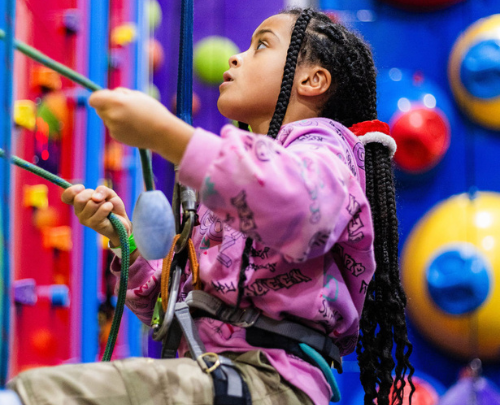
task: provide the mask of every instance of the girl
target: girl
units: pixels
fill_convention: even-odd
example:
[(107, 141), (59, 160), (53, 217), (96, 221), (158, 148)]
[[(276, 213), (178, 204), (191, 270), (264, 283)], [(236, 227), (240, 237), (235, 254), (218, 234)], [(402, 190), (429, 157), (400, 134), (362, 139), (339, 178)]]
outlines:
[[(254, 134), (226, 125), (219, 137), (186, 124), (167, 111), (161, 104), (139, 92), (124, 89), (96, 91), (89, 100), (115, 139), (133, 146), (154, 150), (179, 167), (179, 181), (200, 191), (199, 224), (193, 232), (203, 290), (231, 307), (252, 308), (273, 320), (290, 320), (328, 335), (343, 356), (357, 349), (366, 404), (388, 405), (393, 380), (391, 372), (395, 368), (393, 404), (402, 404), (405, 372), (414, 372), (409, 360), (412, 347), (408, 341), (404, 313), (406, 299), (398, 275), (398, 228), (390, 157), (395, 150), (388, 136), (363, 145), (348, 127), (359, 133), (359, 122), (376, 120), (376, 90), (375, 71), (370, 49), (361, 39), (320, 12), (295, 9), (268, 18), (255, 30), (249, 50), (231, 57), (217, 105), (222, 115), (250, 126)], [(22, 373), (11, 384), (26, 404), (52, 404), (83, 403), (97, 404), (132, 403), (213, 403), (212, 380), (191, 360), (130, 359), (116, 362), (59, 367)], [(204, 316), (195, 322), (208, 352), (222, 353), (233, 360), (248, 387), (254, 404), (328, 404), (332, 392), (322, 372), (292, 345), (286, 349), (274, 346), (271, 334), (263, 334)], [(92, 191), (75, 185), (62, 194), (63, 201), (74, 206), (81, 223), (108, 237), (113, 248), (120, 242), (106, 216), (113, 211), (131, 232), (131, 225), (120, 197), (103, 185)], [(137, 250), (132, 253), (127, 304), (143, 322), (149, 323), (160, 287), (161, 261), (145, 261)], [(188, 266), (181, 292), (183, 298), (192, 288)], [(372, 130), (386, 129), (382, 123), (372, 122)], [(111, 267), (118, 273), (118, 258)], [(178, 351), (183, 357), (185, 346)], [(395, 342), (395, 364), (392, 351)]]

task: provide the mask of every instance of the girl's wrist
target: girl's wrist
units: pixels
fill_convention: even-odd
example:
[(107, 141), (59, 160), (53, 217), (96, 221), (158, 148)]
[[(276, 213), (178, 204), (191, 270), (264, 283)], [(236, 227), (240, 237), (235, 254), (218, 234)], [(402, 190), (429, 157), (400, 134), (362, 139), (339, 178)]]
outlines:
[(176, 165), (180, 164), (181, 161), (188, 144), (192, 137), (196, 129), (172, 114), (170, 114), (168, 119), (162, 124), (162, 130), (158, 136), (158, 145), (154, 150), (167, 160)]
[(109, 238), (109, 243), (111, 248), (117, 248), (121, 246), (120, 239), (118, 238)]

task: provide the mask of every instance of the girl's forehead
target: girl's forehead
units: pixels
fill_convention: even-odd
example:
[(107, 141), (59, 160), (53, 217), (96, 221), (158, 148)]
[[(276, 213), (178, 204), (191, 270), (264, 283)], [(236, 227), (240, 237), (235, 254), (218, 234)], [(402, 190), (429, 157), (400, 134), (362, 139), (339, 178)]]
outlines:
[(254, 30), (253, 37), (254, 37), (261, 31), (266, 30), (270, 30), (280, 37), (287, 38), (291, 36), (291, 31), (295, 22), (296, 17), (290, 14), (278, 14), (270, 17), (263, 21), (255, 31)]

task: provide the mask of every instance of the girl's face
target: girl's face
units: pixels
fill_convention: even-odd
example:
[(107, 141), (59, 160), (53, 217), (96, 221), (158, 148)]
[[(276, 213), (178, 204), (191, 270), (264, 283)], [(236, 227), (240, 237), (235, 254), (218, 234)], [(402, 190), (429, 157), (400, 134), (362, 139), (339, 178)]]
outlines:
[(253, 127), (271, 120), (276, 106), (281, 85), (288, 47), (290, 43), (291, 31), (296, 19), (293, 15), (279, 14), (266, 19), (255, 31), (252, 38), (250, 48), (246, 51), (233, 56), (229, 60), (230, 69), (224, 74), (224, 81), (220, 87), (220, 95), (218, 101), (218, 109), (225, 117), (247, 123)]

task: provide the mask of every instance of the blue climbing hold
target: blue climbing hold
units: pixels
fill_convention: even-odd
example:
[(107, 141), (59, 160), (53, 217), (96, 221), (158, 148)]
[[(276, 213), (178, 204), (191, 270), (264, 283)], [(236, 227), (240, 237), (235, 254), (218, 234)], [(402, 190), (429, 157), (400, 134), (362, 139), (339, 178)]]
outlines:
[(488, 39), (480, 42), (470, 48), (465, 55), (460, 70), (460, 76), (463, 85), (472, 96), (482, 99), (492, 99), (500, 96), (500, 39)]
[(170, 204), (164, 194), (158, 190), (142, 192), (137, 201), (133, 214), (133, 231), (134, 237), (138, 250), (145, 259), (150, 260), (157, 260), (162, 259), (169, 253), (175, 234), (175, 221)]
[(436, 305), (444, 311), (452, 315), (462, 315), (478, 309), (487, 298), (490, 290), (491, 282), (491, 273), (489, 261), (472, 245), (465, 242), (451, 246), (439, 254), (431, 261), (426, 274), (428, 291)]

